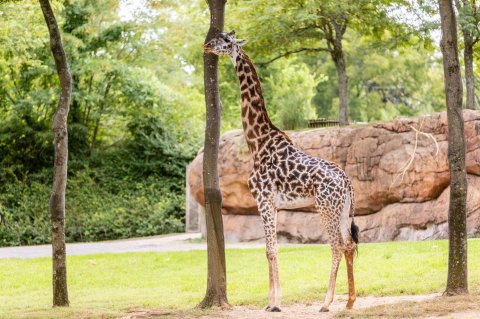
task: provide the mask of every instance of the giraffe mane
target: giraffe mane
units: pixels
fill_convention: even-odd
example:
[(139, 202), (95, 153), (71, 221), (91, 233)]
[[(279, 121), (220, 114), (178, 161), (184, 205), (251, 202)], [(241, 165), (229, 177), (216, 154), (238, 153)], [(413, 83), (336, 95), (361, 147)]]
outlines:
[[(258, 73), (257, 75), (256, 69), (251, 59), (250, 58), (243, 49), (242, 47), (239, 47), (241, 54), (244, 56), (247, 63), (250, 67), (251, 70), (254, 77), (254, 78), (258, 79), (258, 83), (257, 83), (260, 89), (258, 93), (260, 97), (264, 102), (265, 112), (268, 114), (266, 110), (266, 105), (265, 101), (261, 87), (261, 82), (260, 84)], [(272, 122), (268, 116), (267, 115), (267, 120), (272, 127), (277, 130), (280, 134), (284, 136), (284, 138), (292, 144), (294, 143), (292, 141), (286, 133), (281, 130), (274, 124)]]

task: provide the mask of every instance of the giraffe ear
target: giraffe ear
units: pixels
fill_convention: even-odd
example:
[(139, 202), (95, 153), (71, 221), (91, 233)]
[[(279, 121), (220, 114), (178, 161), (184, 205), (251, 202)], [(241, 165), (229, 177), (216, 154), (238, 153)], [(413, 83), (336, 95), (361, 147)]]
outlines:
[(245, 45), (247, 42), (246, 40), (238, 39), (237, 40), (236, 38), (235, 43), (241, 47)]
[(228, 33), (226, 34), (229, 36), (234, 37), (235, 35), (235, 31), (233, 30)]

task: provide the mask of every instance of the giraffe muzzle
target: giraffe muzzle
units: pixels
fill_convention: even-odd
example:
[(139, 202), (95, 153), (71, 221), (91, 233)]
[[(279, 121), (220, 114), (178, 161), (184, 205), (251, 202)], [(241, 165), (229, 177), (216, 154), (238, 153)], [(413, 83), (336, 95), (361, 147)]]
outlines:
[(209, 53), (213, 51), (212, 50), (210, 46), (209, 47), (209, 43), (203, 45), (203, 49), (205, 53)]

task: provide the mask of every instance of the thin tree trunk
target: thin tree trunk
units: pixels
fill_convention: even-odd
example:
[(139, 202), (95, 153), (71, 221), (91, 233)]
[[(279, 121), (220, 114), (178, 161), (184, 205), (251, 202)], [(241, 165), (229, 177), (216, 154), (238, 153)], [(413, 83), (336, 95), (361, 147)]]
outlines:
[(111, 87), (112, 82), (116, 75), (110, 74), (107, 77), (107, 83), (103, 99), (100, 104), (99, 110), (99, 114), (97, 120), (96, 120), (93, 134), (91, 148), (92, 150), (96, 148), (98, 132), (102, 115), (104, 110), (106, 101)]
[[(80, 101), (79, 103), (78, 98), (73, 97), (71, 102), (71, 106), (69, 111), (71, 122), (72, 123), (82, 123), (82, 119), (81, 118), (82, 116), (80, 108), (81, 108)], [(73, 89), (72, 87), (73, 92), (78, 92), (79, 90), (79, 79), (78, 75), (72, 74), (72, 82)]]
[(332, 55), (335, 55), (334, 60), (338, 77), (339, 102), (339, 122), (341, 126), (345, 126), (349, 125), (349, 107), (348, 84), (348, 78), (347, 78), (345, 61), (343, 51), (341, 51), (332, 53)]
[(465, 159), (464, 123), (463, 119), (462, 102), (463, 95), (459, 61), (458, 55), (456, 19), (453, 7), (452, 0), (439, 0), (442, 34), (441, 48), (442, 48), (448, 123), (448, 155), (451, 178), (450, 187), (450, 199), (448, 216), (449, 238), (449, 255), (447, 284), (445, 295), (468, 294), (467, 267), (467, 242), (466, 219), (466, 207), (467, 185)]
[[(84, 113), (84, 122), (83, 120), (84, 125), (88, 127), (89, 114), (90, 114), (91, 103), (87, 101)], [(92, 90), (92, 88), (93, 74), (92, 74), (89, 79), (88, 91), (88, 95), (90, 95)]]
[(473, 44), (471, 40), (464, 34), (464, 40), (465, 44), (464, 53), (465, 73), (466, 83), (466, 109), (475, 109), (475, 92), (474, 81), (473, 56)]
[(65, 237), (65, 193), (67, 178), (68, 150), (68, 143), (67, 120), (72, 89), (72, 81), (66, 56), (55, 16), (48, 0), (39, 0), (44, 17), (49, 30), (51, 48), (60, 82), (61, 91), (57, 109), (54, 115), (52, 127), (53, 129), (55, 150), (53, 184), (49, 207), (51, 218), (53, 273), (53, 306), (69, 306), (67, 284), (66, 254)]
[(332, 29), (335, 31), (334, 36), (330, 34), (330, 42), (329, 47), (331, 50), (331, 56), (335, 64), (338, 78), (339, 102), (339, 124), (346, 127), (349, 123), (349, 107), (348, 84), (348, 80), (346, 70), (346, 64), (342, 45), (343, 35), (347, 26), (348, 21), (344, 18), (337, 21), (331, 18)]
[[(205, 140), (203, 164), (203, 179), (205, 194), (205, 200), (207, 235), (208, 259), (208, 273), (206, 294), (204, 298), (197, 307), (204, 308), (208, 308), (213, 306), (224, 307), (229, 307), (227, 298), (226, 285), (226, 274), (225, 247), (221, 209), (222, 199), (219, 187), (219, 181), (217, 168), (221, 113), (221, 104), (218, 85), (218, 56), (204, 53), (204, 76), (206, 111), (206, 123)], [(213, 37), (223, 30), (224, 24), (225, 0), (208, 0), (209, 9), (211, 14), (210, 27), (205, 42), (206, 43)]]
[(92, 140), (91, 146), (91, 150), (95, 149), (96, 147), (97, 141), (97, 137), (100, 124), (100, 119), (102, 114), (102, 110), (100, 110), (100, 114), (99, 114), (97, 119), (95, 122), (94, 130)]

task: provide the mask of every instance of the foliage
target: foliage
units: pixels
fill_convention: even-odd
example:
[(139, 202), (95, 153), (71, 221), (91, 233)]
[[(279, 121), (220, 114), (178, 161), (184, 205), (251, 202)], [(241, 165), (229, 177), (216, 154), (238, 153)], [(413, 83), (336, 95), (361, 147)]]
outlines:
[(455, 4), (458, 11), (458, 19), (457, 23), (459, 26), (459, 28), (462, 32), (472, 43), (474, 46), (480, 39), (480, 5), (477, 1), (473, 0), (455, 0)]
[[(444, 97), (442, 81), (443, 77), (441, 62), (431, 49), (424, 48), (422, 41), (409, 46), (392, 49), (379, 48), (377, 44), (367, 37), (362, 37), (352, 32), (346, 36), (349, 64), (347, 68), (347, 73), (349, 78), (350, 116), (353, 121), (365, 122), (381, 120), (387, 121), (399, 116), (412, 116), (444, 110)], [(312, 100), (317, 116), (321, 118), (338, 118), (338, 92), (336, 81), (332, 81), (336, 76), (335, 66), (328, 61), (328, 57), (325, 53), (318, 59), (314, 56), (296, 57), (300, 61), (304, 62), (319, 75), (321, 80), (317, 82), (314, 96)], [(272, 66), (281, 61), (272, 62)], [(358, 39), (354, 43), (351, 39)]]
[[(0, 266), (3, 275), (0, 297), (4, 302), (0, 306), (0, 318), (75, 318), (115, 312), (114, 318), (121, 317), (124, 309), (143, 308), (178, 310), (192, 308), (204, 294), (206, 271), (206, 251), (190, 251), (186, 252), (103, 254), (68, 257), (70, 291), (76, 302), (71, 305), (72, 312), (64, 312), (48, 307), (51, 296), (50, 288), (51, 258), (21, 259), (0, 259)], [(355, 261), (358, 296), (392, 296), (443, 292), (447, 268), (448, 242), (444, 240), (436, 241), (361, 244), (359, 256)], [(329, 247), (314, 245), (299, 247), (280, 247), (280, 273), (285, 304), (318, 302), (322, 301), (328, 286), (331, 253)], [(229, 301), (234, 305), (244, 305), (260, 309), (266, 304), (268, 292), (268, 269), (264, 249), (226, 249)], [(472, 238), (469, 242), (469, 281), (472, 294), (480, 291), (480, 267), (475, 267), (480, 261), (480, 241)], [(342, 261), (338, 274), (336, 294), (347, 294), (347, 283), (345, 265)]]
[[(184, 223), (184, 184), (185, 168), (199, 146), (202, 129), (202, 105), (197, 89), (191, 90), (188, 83), (175, 81), (169, 86), (172, 69), (178, 77), (187, 75), (179, 58), (172, 57), (153, 69), (147, 57), (160, 52), (164, 56), (170, 53), (164, 44), (160, 50), (155, 44), (165, 40), (145, 37), (153, 24), (149, 20), (139, 23), (119, 19), (117, 12), (118, 1), (103, 1), (77, 0), (55, 5), (62, 27), (64, 41), (74, 81), (73, 98), (68, 121), (70, 157), (67, 208), (67, 241), (77, 241), (111, 239), (150, 235), (181, 231)], [(0, 201), (6, 213), (7, 228), (0, 228), (0, 245), (36, 244), (49, 242), (48, 200), (53, 159), (51, 120), (56, 102), (57, 79), (48, 44), (47, 32), (37, 2), (32, 0), (16, 4), (5, 4), (0, 6), (1, 15), (5, 17), (5, 24), (0, 25), (0, 74), (0, 107)], [(186, 110), (178, 113), (178, 108)]]
[(349, 47), (352, 53), (349, 57), (351, 62), (350, 66), (347, 70), (349, 74), (350, 82), (351, 115), (354, 120), (365, 122), (380, 120), (388, 121), (398, 116), (413, 116), (442, 111), (444, 107), (444, 95), (442, 83), (443, 75), (439, 58), (432, 55), (430, 50), (424, 48), (422, 43), (411, 44), (409, 47), (384, 50), (380, 52), (371, 45), (366, 38)]
[[(173, 232), (181, 232), (184, 227), (184, 197), (178, 189), (183, 186), (183, 179), (172, 180), (153, 175), (143, 179), (133, 179), (127, 175), (122, 178), (121, 169), (116, 172), (112, 171), (114, 167), (113, 163), (117, 156), (112, 156), (109, 166), (92, 168), (86, 167), (70, 178), (67, 185), (66, 222), (66, 242), (93, 241), (156, 235)], [(10, 184), (0, 196), (0, 200), (3, 204), (6, 221), (6, 225), (0, 228), (0, 246), (43, 244), (50, 242), (50, 231), (48, 211), (48, 201), (50, 193), (50, 188), (48, 184), (35, 181), (27, 185), (20, 183)], [(44, 180), (48, 181), (49, 170), (45, 170), (42, 175)], [(123, 162), (117, 164), (135, 167), (133, 163)], [(131, 172), (130, 176), (135, 175)]]
[[(402, 26), (388, 16), (388, 9), (397, 2), (407, 5), (401, 1), (382, 0), (376, 1), (351, 1), (347, 0), (337, 1), (315, 1), (311, 0), (293, 1), (279, 1), (273, 2), (262, 0), (253, 1), (236, 1), (239, 15), (254, 15), (257, 29), (250, 29), (249, 37), (260, 51), (272, 55), (293, 53), (301, 51), (312, 52), (324, 51), (329, 52), (334, 49), (334, 36), (336, 24), (343, 28), (342, 35), (349, 26), (363, 35), (374, 35), (378, 37), (383, 37), (385, 29), (389, 28), (393, 31), (398, 31), (397, 37), (402, 35)], [(239, 25), (242, 30), (246, 28)]]
[[(208, 10), (205, 1), (135, 1), (136, 10), (126, 15), (124, 1), (73, 0), (69, 1), (52, 1), (61, 29), (74, 80), (73, 97), (68, 120), (69, 142), (68, 222), (76, 227), (67, 234), (69, 240), (92, 240), (176, 231), (182, 228), (185, 166), (201, 146), (204, 132), (203, 60), (201, 47), (208, 27)], [(294, 1), (236, 0), (227, 4), (227, 27), (236, 29), (238, 36), (249, 41), (245, 49), (256, 63), (270, 116), (275, 124), (284, 129), (298, 129), (304, 127), (307, 120), (315, 117), (338, 118), (339, 97), (336, 68), (331, 59), (323, 29), (314, 24), (320, 22), (317, 8), (332, 16), (348, 13), (348, 27), (343, 35), (342, 46), (347, 64), (351, 120), (362, 122), (391, 119), (397, 116), (408, 116), (444, 110), (442, 71), (438, 51), (425, 34), (436, 27), (435, 23), (409, 24), (394, 12), (431, 16), (431, 1), (421, 1), (412, 7), (413, 2), (386, 0), (370, 1)], [(0, 2), (0, 189), (0, 203), (7, 215), (8, 228), (0, 228), (0, 245), (48, 242), (47, 205), (53, 157), (51, 121), (57, 100), (58, 81), (49, 48), (48, 35), (37, 0)], [(220, 92), (222, 99), (222, 131), (241, 128), (238, 81), (230, 61), (220, 58)], [(294, 56), (288, 55), (271, 63), (264, 63), (280, 55), (303, 48), (322, 48), (322, 50), (306, 50)], [(115, 214), (148, 220), (148, 224), (132, 220), (129, 227), (121, 218), (114, 224)], [(477, 53), (475, 75), (480, 72)]]
[[(67, 194), (66, 237), (68, 242), (102, 240), (145, 236), (182, 231), (184, 226), (184, 181), (185, 167), (193, 156), (193, 149), (175, 143), (173, 138), (158, 119), (154, 117), (138, 118), (129, 125), (130, 136), (123, 145), (112, 151), (105, 150), (93, 152), (89, 160), (75, 159), (71, 162)], [(8, 227), (0, 227), (0, 246), (41, 244), (50, 242), (50, 231), (48, 211), (49, 185), (51, 169), (43, 169), (34, 174), (30, 174), (27, 180), (8, 183), (0, 195), (0, 202), (3, 203)]]
[(291, 130), (306, 127), (306, 120), (311, 119), (316, 117), (315, 111), (311, 102), (314, 94), (313, 87), (319, 82), (311, 72), (305, 63), (298, 63), (294, 64), (290, 61), (280, 61), (270, 69), (270, 76), (266, 78), (266, 82), (271, 98), (271, 109), (274, 116), (272, 120), (277, 123), (283, 129)]

